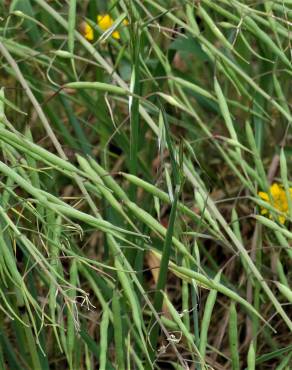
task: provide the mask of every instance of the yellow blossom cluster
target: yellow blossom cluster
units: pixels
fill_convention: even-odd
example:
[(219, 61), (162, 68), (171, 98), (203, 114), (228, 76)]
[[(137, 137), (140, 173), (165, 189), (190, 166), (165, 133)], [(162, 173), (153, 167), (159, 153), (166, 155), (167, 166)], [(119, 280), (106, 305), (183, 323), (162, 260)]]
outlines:
[[(284, 214), (278, 216), (278, 220), (281, 224), (285, 223), (288, 212), (289, 207), (288, 206), (288, 201), (287, 197), (286, 192), (282, 185), (275, 183), (273, 183), (270, 187), (269, 192), (270, 190), (270, 196), (268, 193), (260, 191), (258, 194), (260, 198), (269, 203), (277, 210)], [(264, 208), (262, 208), (261, 212), (264, 216), (264, 214), (269, 214), (269, 217), (272, 218), (272, 216), (268, 210)], [(290, 195), (292, 198), (292, 188), (289, 188)]]
[[(97, 24), (102, 31), (106, 31), (107, 30), (111, 27), (113, 26), (114, 22), (113, 18), (108, 14), (104, 14), (102, 15), (97, 15)], [(94, 33), (93, 29), (89, 24), (85, 22), (82, 28), (82, 32), (85, 38), (89, 41), (93, 41), (94, 37)], [(112, 34), (112, 37), (117, 40), (119, 40), (120, 39), (120, 35), (119, 31), (115, 30)], [(123, 21), (123, 25), (127, 26), (130, 23), (126, 19)]]

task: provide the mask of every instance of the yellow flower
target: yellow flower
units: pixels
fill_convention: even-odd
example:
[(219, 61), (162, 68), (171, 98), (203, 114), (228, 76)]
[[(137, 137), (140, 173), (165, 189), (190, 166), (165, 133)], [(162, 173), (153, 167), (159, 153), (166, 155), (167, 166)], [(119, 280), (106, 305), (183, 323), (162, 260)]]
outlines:
[[(109, 14), (106, 14), (102, 15), (98, 15), (97, 18), (97, 23), (101, 30), (105, 31), (112, 27), (114, 23), (114, 21)], [(118, 40), (120, 39), (120, 34), (117, 30), (112, 33), (112, 37)], [(123, 22), (123, 25), (127, 26), (129, 23), (127, 19), (126, 18)]]
[[(259, 197), (263, 199), (265, 201), (271, 204), (275, 209), (284, 214), (285, 215), (279, 215), (278, 217), (278, 221), (282, 224), (284, 224), (286, 220), (286, 216), (288, 212), (288, 201), (285, 190), (282, 185), (276, 184), (278, 183), (273, 183), (270, 187), (270, 191), (271, 199), (268, 193), (264, 192), (260, 192), (258, 193)], [(261, 213), (263, 214), (267, 214), (270, 212), (266, 209), (262, 207)], [(292, 188), (289, 188), (289, 191), (292, 198)], [(272, 214), (269, 214), (269, 217), (272, 218)]]
[(92, 41), (94, 38), (94, 34), (93, 29), (87, 22), (83, 22), (81, 26), (81, 30), (84, 36), (88, 41)]

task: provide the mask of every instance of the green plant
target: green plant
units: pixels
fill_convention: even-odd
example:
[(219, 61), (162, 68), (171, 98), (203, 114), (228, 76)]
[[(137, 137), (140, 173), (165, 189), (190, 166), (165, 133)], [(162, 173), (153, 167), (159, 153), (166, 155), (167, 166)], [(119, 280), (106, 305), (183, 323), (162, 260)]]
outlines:
[[(0, 369), (175, 369), (268, 368), (289, 369), (292, 323), (289, 311), (291, 300), (291, 182), (290, 93), (291, 60), (290, 33), (292, 5), (290, 0), (253, 2), (240, 0), (198, 1), (157, 0), (81, 1), (1, 0), (0, 28), (1, 82), (0, 103), (0, 227)], [(286, 207), (279, 207), (272, 200), (271, 183), (281, 184)], [(97, 14), (107, 14), (107, 25), (97, 22)], [(92, 33), (88, 40), (84, 36), (84, 21)]]

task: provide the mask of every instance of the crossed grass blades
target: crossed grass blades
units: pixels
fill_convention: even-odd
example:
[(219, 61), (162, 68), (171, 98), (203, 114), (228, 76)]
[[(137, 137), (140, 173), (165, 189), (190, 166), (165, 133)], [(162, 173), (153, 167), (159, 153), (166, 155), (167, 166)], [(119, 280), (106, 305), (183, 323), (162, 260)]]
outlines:
[(292, 6), (289, 0), (260, 1), (224, 0), (179, 1), (161, 0), (80, 1), (2, 0), (0, 6), (1, 91), (0, 96), (0, 226), (0, 369), (87, 369), (290, 369), (292, 356), (291, 335), (291, 222), (292, 218), (291, 183), (291, 22)]

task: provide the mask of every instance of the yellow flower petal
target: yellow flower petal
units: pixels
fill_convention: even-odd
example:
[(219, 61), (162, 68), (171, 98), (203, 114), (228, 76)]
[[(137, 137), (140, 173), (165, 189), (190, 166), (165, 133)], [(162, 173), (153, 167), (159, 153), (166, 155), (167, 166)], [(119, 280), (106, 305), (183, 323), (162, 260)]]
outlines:
[(275, 197), (280, 195), (283, 190), (279, 185), (280, 184), (275, 183), (274, 182), (270, 188), (270, 191), (273, 197), (275, 196)]
[(269, 197), (267, 193), (265, 192), (259, 192), (258, 194), (263, 200), (268, 201), (269, 201)]
[(120, 35), (118, 31), (114, 31), (112, 34), (112, 37), (118, 40), (120, 39)]
[(85, 38), (89, 41), (92, 41), (94, 38), (94, 33), (93, 29), (87, 22), (83, 22), (81, 25), (81, 32)]
[(284, 216), (279, 216), (278, 219), (279, 217), (279, 222), (282, 224), (284, 224), (286, 220), (286, 217)]
[(105, 31), (110, 28), (113, 24), (114, 23), (113, 20), (109, 14), (106, 14), (102, 15), (98, 15), (97, 18), (97, 22), (99, 27), (104, 31)]

